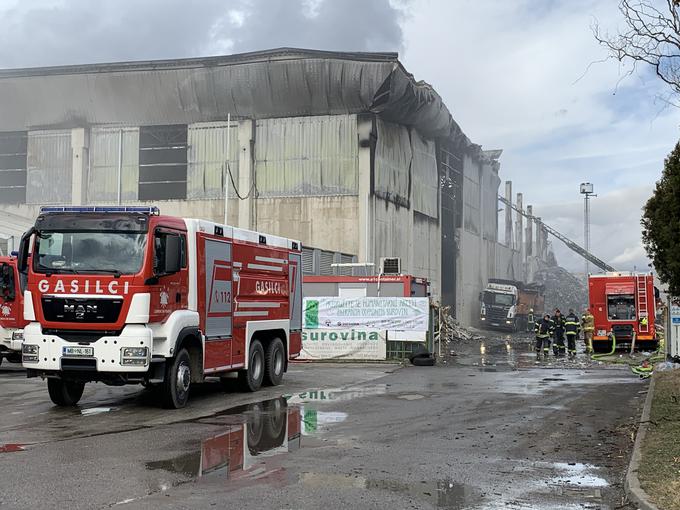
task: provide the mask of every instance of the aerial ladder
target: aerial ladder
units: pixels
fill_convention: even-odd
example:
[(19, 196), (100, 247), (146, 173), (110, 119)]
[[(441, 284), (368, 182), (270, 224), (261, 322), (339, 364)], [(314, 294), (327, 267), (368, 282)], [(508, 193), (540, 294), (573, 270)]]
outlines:
[(607, 272), (616, 272), (616, 269), (594, 255), (576, 243), (565, 236), (555, 229), (549, 226), (534, 216), (530, 215), (523, 210), (517, 207), (503, 197), (499, 195), (498, 198), (500, 202), (530, 220), (535, 222), (540, 227), (544, 229), (549, 233), (564, 243), (570, 249), (590, 262), (594, 265)]

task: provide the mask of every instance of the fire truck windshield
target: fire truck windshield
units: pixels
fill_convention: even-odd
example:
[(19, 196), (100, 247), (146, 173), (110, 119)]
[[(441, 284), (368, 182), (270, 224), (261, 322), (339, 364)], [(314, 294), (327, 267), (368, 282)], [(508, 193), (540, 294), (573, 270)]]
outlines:
[(135, 274), (140, 271), (143, 261), (147, 234), (139, 232), (125, 232), (109, 231), (101, 232), (91, 231), (71, 232), (41, 232), (36, 238), (34, 269), (38, 272), (72, 273), (109, 272), (116, 274)]
[(489, 305), (508, 306), (512, 306), (514, 303), (514, 296), (511, 294), (497, 293), (486, 291), (483, 296), (483, 300), (484, 304)]
[(635, 300), (633, 295), (609, 295), (607, 298), (608, 316), (609, 320), (634, 320), (636, 316)]

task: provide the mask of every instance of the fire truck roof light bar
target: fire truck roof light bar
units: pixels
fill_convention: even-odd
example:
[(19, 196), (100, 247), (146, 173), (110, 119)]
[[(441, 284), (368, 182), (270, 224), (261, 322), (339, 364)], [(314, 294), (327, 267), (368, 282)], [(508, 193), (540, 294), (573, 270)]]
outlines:
[(108, 213), (139, 213), (153, 215), (159, 215), (160, 211), (158, 207), (154, 206), (146, 207), (148, 206), (48, 206), (40, 208), (40, 214), (54, 213), (81, 213), (85, 212)]

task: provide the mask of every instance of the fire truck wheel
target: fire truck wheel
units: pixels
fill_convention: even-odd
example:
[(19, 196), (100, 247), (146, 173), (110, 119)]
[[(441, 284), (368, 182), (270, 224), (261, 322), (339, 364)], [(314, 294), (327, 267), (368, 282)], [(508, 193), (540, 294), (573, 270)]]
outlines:
[(191, 371), (190, 358), (186, 349), (181, 349), (172, 361), (166, 365), (166, 372), (162, 388), (163, 407), (175, 409), (183, 408), (187, 403), (189, 396), (191, 380)]
[(280, 338), (275, 338), (268, 344), (265, 356), (265, 376), (264, 381), (266, 385), (275, 386), (281, 384), (283, 378), (285, 363), (285, 351), (283, 343)]
[(60, 379), (48, 378), (48, 390), (50, 398), (55, 405), (65, 407), (75, 406), (82, 396), (85, 384), (83, 382), (73, 381), (67, 381)]
[(238, 376), (241, 389), (245, 391), (252, 392), (259, 390), (262, 384), (265, 372), (265, 364), (263, 347), (259, 340), (253, 339), (250, 345), (248, 369), (239, 371)]

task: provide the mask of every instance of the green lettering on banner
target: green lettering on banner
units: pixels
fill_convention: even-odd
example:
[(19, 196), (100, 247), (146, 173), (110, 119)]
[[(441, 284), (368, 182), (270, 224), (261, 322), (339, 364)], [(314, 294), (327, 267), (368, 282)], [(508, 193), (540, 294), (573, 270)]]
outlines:
[(318, 328), (319, 322), (319, 300), (306, 300), (305, 317), (305, 328)]
[(329, 335), (330, 340), (332, 341), (336, 341), (338, 336), (336, 332), (330, 332)]
[(371, 332), (369, 335), (369, 340), (371, 341), (375, 341), (379, 340), (379, 334), (376, 332)]

